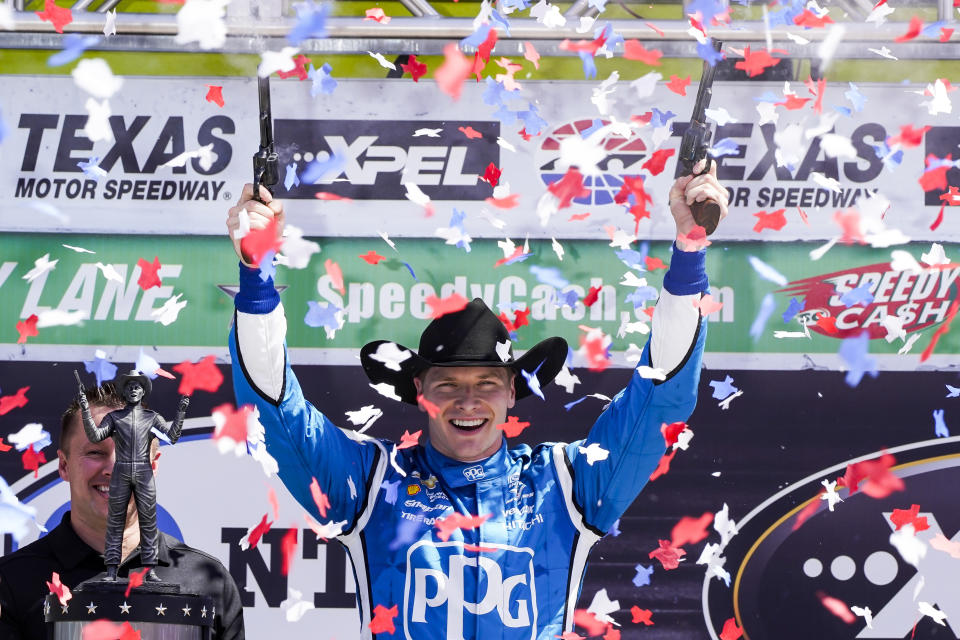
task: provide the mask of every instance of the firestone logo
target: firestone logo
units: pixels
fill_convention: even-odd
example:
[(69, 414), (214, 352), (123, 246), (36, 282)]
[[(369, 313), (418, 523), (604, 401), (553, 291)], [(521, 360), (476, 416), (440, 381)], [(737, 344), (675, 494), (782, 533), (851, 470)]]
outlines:
[[(633, 140), (610, 133), (600, 143), (608, 155), (598, 165), (602, 173), (598, 176), (584, 176), (584, 187), (590, 191), (591, 195), (573, 200), (578, 204), (593, 205), (612, 204), (623, 183), (623, 176), (640, 174), (642, 164), (647, 158), (647, 147), (639, 137)], [(542, 142), (537, 153), (537, 159), (541, 179), (545, 185), (549, 185), (561, 179), (566, 171), (558, 169), (561, 141), (574, 136), (582, 137), (589, 134), (592, 129), (606, 126), (610, 122), (602, 120), (597, 123), (588, 119), (583, 119), (561, 125), (551, 131)]]
[(954, 299), (958, 296), (957, 280), (960, 275), (960, 266), (953, 264), (916, 271), (893, 271), (888, 263), (879, 263), (794, 281), (779, 292), (792, 297), (799, 297), (803, 308), (794, 316), (798, 322), (819, 334), (841, 339), (854, 336), (866, 331), (871, 339), (884, 338), (888, 332), (883, 322), (887, 316), (894, 316), (907, 334), (925, 329), (944, 320)]

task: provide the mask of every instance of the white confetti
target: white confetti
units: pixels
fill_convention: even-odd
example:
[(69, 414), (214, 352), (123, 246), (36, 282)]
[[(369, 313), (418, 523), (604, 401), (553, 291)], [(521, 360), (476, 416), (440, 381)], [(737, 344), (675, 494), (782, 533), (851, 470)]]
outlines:
[(81, 247), (66, 244), (62, 244), (63, 247), (69, 249), (78, 253), (82, 253), (95, 254), (95, 252)]
[(37, 329), (58, 326), (73, 326), (82, 325), (84, 320), (89, 319), (89, 313), (85, 310), (78, 309), (71, 311), (66, 311), (58, 309), (48, 309), (38, 313)]
[(154, 321), (159, 323), (164, 326), (168, 326), (177, 320), (180, 312), (187, 304), (187, 300), (180, 301), (182, 294), (177, 294), (167, 299), (160, 308), (151, 310), (151, 314), (155, 319)]
[(293, 58), (299, 53), (299, 48), (295, 47), (283, 47), (279, 52), (273, 51), (264, 51), (261, 55), (261, 62), (258, 67), (258, 77), (267, 77), (278, 71), (283, 72), (289, 72), (296, 68), (296, 63)]
[(117, 32), (116, 27), (116, 20), (117, 14), (116, 9), (106, 12), (105, 17), (105, 23), (102, 31), (105, 37), (109, 37), (111, 35), (116, 35)]
[(284, 230), (284, 235), (281, 247), (281, 252), (287, 259), (287, 267), (294, 269), (303, 269), (307, 267), (313, 254), (320, 251), (319, 245), (315, 242), (304, 239), (302, 230), (295, 226), (291, 225), (287, 225)]
[(572, 374), (566, 366), (564, 366), (554, 379), (554, 383), (564, 388), (568, 394), (572, 394), (574, 389), (575, 385), (580, 383), (578, 376)]
[(729, 114), (725, 108), (721, 107), (717, 108), (709, 108), (704, 111), (707, 118), (714, 121), (719, 126), (723, 126), (728, 123), (735, 123), (739, 121)]
[(366, 52), (372, 57), (384, 68), (392, 70), (396, 70), (395, 64), (385, 59), (381, 53), (376, 53), (368, 51)]
[(653, 95), (659, 82), (664, 78), (660, 73), (651, 71), (637, 79), (633, 81), (630, 85), (634, 90), (638, 99), (643, 100)]
[(33, 268), (25, 274), (22, 278), (28, 282), (32, 282), (38, 277), (54, 269), (59, 259), (49, 260), (49, 252), (42, 257), (35, 260)]
[(387, 383), (380, 383), (376, 384), (369, 384), (373, 389), (382, 395), (393, 400), (401, 401), (401, 399), (395, 392), (395, 387)]
[[(109, 122), (112, 111), (108, 100), (104, 99), (101, 103), (91, 97), (86, 100), (85, 105), (88, 115), (83, 131), (85, 135), (89, 138), (91, 142), (97, 142), (101, 141), (110, 142), (114, 140), (113, 132)], [(107, 173), (98, 167), (97, 168), (105, 177)]]
[(390, 342), (386, 342), (379, 345), (375, 352), (370, 357), (372, 359), (381, 363), (388, 369), (399, 372), (401, 369), (401, 363), (409, 359), (413, 355), (410, 351), (405, 349), (401, 349), (396, 343)]
[(637, 373), (643, 378), (648, 379), (661, 380), (665, 380), (666, 373), (663, 369), (650, 367), (645, 365), (643, 365), (636, 367)]
[(434, 138), (439, 138), (443, 128), (430, 129), (432, 128), (420, 128), (413, 133), (413, 137), (419, 137), (424, 136)]
[(95, 98), (104, 99), (112, 97), (123, 86), (123, 78), (114, 75), (106, 61), (100, 58), (86, 59), (81, 59), (71, 74), (77, 86)]
[(951, 261), (946, 256), (943, 246), (938, 243), (932, 243), (930, 251), (925, 253), (921, 254), (921, 262), (930, 266), (934, 266), (943, 264), (947, 264)]
[(213, 150), (213, 142), (198, 149), (181, 153), (160, 166), (165, 167), (179, 168), (185, 166), (187, 161), (194, 158), (199, 159), (199, 165), (204, 171), (209, 170), (212, 165), (214, 157)]
[(308, 601), (302, 599), (302, 593), (288, 586), (288, 598), (284, 600), (280, 603), (280, 609), (284, 612), (287, 622), (298, 622), (306, 612), (315, 608), (312, 602)]
[(201, 49), (208, 50), (222, 47), (226, 41), (227, 29), (224, 19), (227, 6), (230, 0), (187, 0), (176, 16), (177, 27), (178, 31), (174, 41), (179, 44), (197, 42)]
[(579, 446), (578, 449), (580, 453), (586, 455), (588, 464), (592, 466), (595, 462), (607, 459), (609, 455), (609, 451), (603, 448), (596, 441), (587, 447)]
[(497, 144), (501, 147), (507, 150), (516, 153), (516, 147), (512, 144), (503, 138), (498, 136), (497, 140)]

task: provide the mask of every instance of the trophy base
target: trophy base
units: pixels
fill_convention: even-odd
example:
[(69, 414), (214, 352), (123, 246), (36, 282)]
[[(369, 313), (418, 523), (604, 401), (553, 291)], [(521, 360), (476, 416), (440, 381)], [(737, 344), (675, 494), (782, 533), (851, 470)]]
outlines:
[[(104, 572), (80, 584), (73, 592), (80, 593), (86, 591), (96, 591), (102, 593), (125, 593), (129, 584), (129, 580), (125, 578), (118, 578), (112, 581), (106, 580)], [(130, 593), (147, 591), (151, 593), (162, 594), (180, 594), (180, 585), (176, 583), (164, 582), (145, 582), (138, 586), (133, 588)]]

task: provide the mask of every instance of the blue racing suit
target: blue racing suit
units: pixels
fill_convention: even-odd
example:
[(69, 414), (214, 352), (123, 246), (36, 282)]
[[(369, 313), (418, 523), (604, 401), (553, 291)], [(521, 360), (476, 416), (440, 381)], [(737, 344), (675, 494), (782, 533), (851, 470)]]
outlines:
[[(236, 316), (229, 340), (237, 405), (256, 404), (265, 430), (267, 450), (279, 462), (279, 475), (291, 493), (312, 516), (340, 531), (336, 539), (346, 547), (354, 572), (362, 638), (385, 637), (505, 640), (552, 638), (572, 629), (575, 607), (590, 550), (631, 504), (666, 451), (660, 424), (687, 420), (695, 405), (706, 325), (694, 303), (707, 288), (703, 252), (687, 253), (675, 249), (640, 363), (665, 370), (666, 380), (655, 381), (635, 373), (598, 418), (583, 441), (508, 448), (505, 439), (499, 451), (483, 461), (465, 463), (443, 456), (428, 443), (398, 450), (394, 443), (339, 428), (305, 399), (286, 355), (284, 314), (271, 278), (262, 282), (257, 271), (241, 266), (241, 288), (235, 299)], [(453, 514), (490, 516), (476, 528), (457, 528), (444, 540), (435, 522)], [(397, 604), (396, 633), (371, 634), (369, 625), (378, 604), (388, 609)], [(309, 488), (314, 477), (331, 502), (326, 518), (321, 518)], [(583, 451), (595, 444), (609, 453), (604, 459), (590, 459)]]

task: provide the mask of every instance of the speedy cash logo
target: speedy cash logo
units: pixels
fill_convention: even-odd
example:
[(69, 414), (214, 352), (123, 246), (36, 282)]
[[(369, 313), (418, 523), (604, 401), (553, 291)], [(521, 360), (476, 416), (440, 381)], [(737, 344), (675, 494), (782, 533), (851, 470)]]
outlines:
[[(573, 199), (577, 204), (594, 205), (613, 204), (615, 196), (620, 189), (625, 175), (639, 175), (641, 165), (647, 156), (645, 143), (639, 138), (630, 139), (611, 133), (604, 137), (600, 144), (608, 155), (597, 165), (602, 173), (597, 176), (583, 176), (584, 187), (591, 192), (587, 197)], [(555, 128), (545, 137), (538, 150), (537, 159), (541, 179), (544, 185), (552, 184), (563, 177), (565, 172), (557, 169), (560, 156), (560, 146), (562, 141), (573, 136), (582, 136), (595, 126), (594, 120), (584, 119), (563, 124)], [(610, 121), (600, 120), (600, 126), (606, 126)]]
[[(704, 591), (704, 610), (709, 623), (717, 634), (727, 619), (734, 616), (749, 640), (807, 640), (825, 638), (841, 640), (923, 638), (960, 639), (960, 600), (957, 588), (960, 560), (937, 546), (960, 544), (960, 517), (953, 492), (945, 489), (960, 483), (960, 443), (956, 437), (911, 445), (908, 450), (895, 452), (898, 464), (889, 471), (903, 480), (904, 489), (879, 498), (838, 488), (842, 499), (831, 513), (818, 493), (820, 479), (842, 476), (847, 462), (822, 471), (776, 495), (738, 524), (739, 532), (723, 551), (735, 580), (730, 587), (708, 575)], [(870, 625), (863, 616), (847, 623), (824, 606), (819, 596), (828, 596), (871, 612)], [(907, 509), (920, 504), (918, 518), (925, 518), (928, 528), (912, 531), (899, 528), (892, 518), (894, 509)], [(918, 602), (926, 602), (947, 615), (943, 627), (919, 613)], [(926, 549), (915, 557), (897, 550), (895, 534), (909, 545)], [(797, 526), (799, 512), (814, 507), (818, 510)]]
[[(958, 279), (960, 266), (953, 264), (918, 271), (894, 271), (888, 263), (879, 263), (794, 281), (778, 292), (791, 297), (800, 297), (804, 308), (795, 317), (796, 321), (819, 334), (841, 339), (851, 337), (866, 331), (871, 339), (883, 338), (888, 334), (882, 320), (888, 315), (902, 319), (905, 333), (920, 331), (945, 320), (952, 302), (958, 295)], [(817, 324), (822, 318), (834, 318), (836, 331), (830, 331), (823, 323)], [(844, 295), (860, 288), (869, 295), (850, 295), (845, 302)]]
[[(325, 192), (348, 198), (367, 200), (405, 200), (407, 191), (404, 183), (413, 182), (434, 200), (482, 200), (492, 195), (492, 186), (480, 179), (489, 163), (500, 166), (499, 146), (496, 141), (500, 134), (500, 121), (354, 120), (319, 120), (275, 119), (274, 130), (282, 183), (286, 167), (292, 166), (300, 176), (312, 161), (324, 163), (338, 157), (343, 167), (326, 174), (315, 184), (298, 184), (288, 190), (278, 184), (278, 193), (285, 198), (315, 198), (318, 193)], [(439, 137), (413, 136), (418, 129), (440, 129)], [(469, 127), (481, 135), (470, 139), (461, 130)]]
[(537, 610), (532, 549), (483, 542), (483, 553), (466, 555), (462, 542), (452, 541), (441, 543), (422, 540), (408, 549), (404, 603), (404, 630), (407, 640), (425, 636), (427, 629), (444, 629), (447, 640), (464, 640), (464, 629), (473, 630), (480, 626), (497, 630), (497, 637), (507, 640), (532, 639), (536, 637)]

